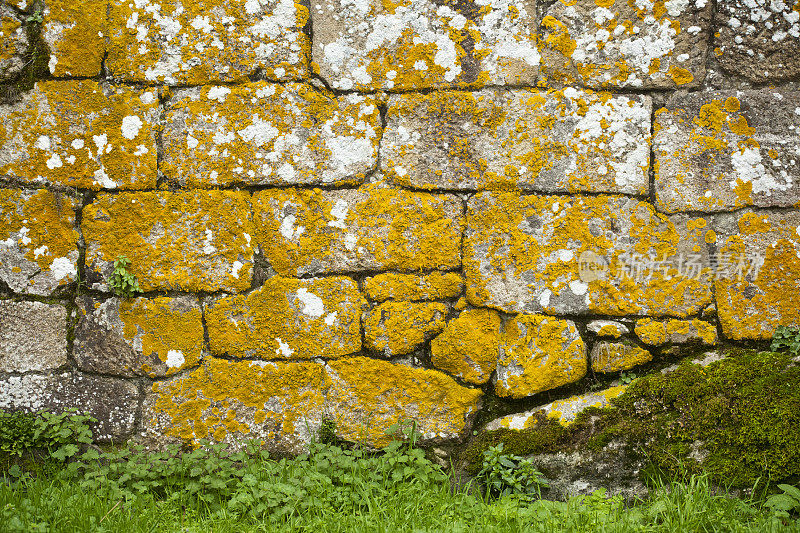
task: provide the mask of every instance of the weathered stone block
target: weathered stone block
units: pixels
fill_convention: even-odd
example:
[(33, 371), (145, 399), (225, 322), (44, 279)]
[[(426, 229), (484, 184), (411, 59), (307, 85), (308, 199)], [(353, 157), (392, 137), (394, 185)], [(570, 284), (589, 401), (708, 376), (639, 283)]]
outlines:
[(630, 198), (606, 196), (554, 196), (520, 195), (516, 193), (481, 193), (469, 200), (464, 245), (464, 270), (467, 286), (467, 295), (472, 305), (493, 307), (507, 312), (575, 314), (593, 313), (618, 316), (633, 314), (685, 316), (698, 311), (711, 302), (711, 284), (707, 267), (692, 273), (681, 263), (684, 251), (696, 246), (697, 233), (691, 234), (654, 210), (649, 203)]
[(506, 323), (501, 343), (496, 375), (494, 379), (496, 393), (502, 397), (522, 398), (577, 381), (585, 375), (587, 370), (586, 347), (575, 325), (572, 321), (539, 315), (519, 315)]
[(625, 341), (621, 342), (611, 342), (601, 341), (594, 344), (590, 355), (592, 370), (599, 373), (612, 373), (630, 369), (634, 367), (651, 361), (653, 356), (649, 351)]
[(139, 286), (143, 291), (158, 290), (219, 291), (240, 292), (250, 287), (253, 252), (251, 244), (252, 227), (248, 193), (239, 191), (196, 191), (124, 193), (117, 195), (103, 194), (83, 210), (82, 227), (86, 244), (86, 259), (89, 281), (95, 289), (109, 290), (108, 282), (113, 272), (113, 261), (122, 255), (130, 260), (129, 271), (138, 278)]
[(389, 357), (411, 353), (429, 339), (444, 329), (448, 306), (442, 303), (422, 302), (401, 302), (385, 302), (368, 311), (364, 317), (364, 334), (366, 347), (381, 353), (384, 357)]
[(50, 305), (39, 302), (0, 300), (0, 372), (20, 372), (48, 370), (59, 367), (67, 362), (67, 311), (62, 305)]
[(140, 91), (126, 88), (105, 86), (89, 80), (76, 81), (39, 81), (33, 90), (26, 92), (17, 104), (0, 105), (0, 175), (27, 183), (45, 184), (96, 189), (130, 189), (154, 187), (156, 183), (156, 124), (158, 117), (158, 99), (154, 90)]
[(380, 115), (375, 98), (351, 94), (333, 97), (308, 85), (300, 84), (283, 85), (259, 82), (236, 87), (218, 86), (177, 90), (167, 106), (166, 124), (163, 136), (164, 154), (162, 169), (166, 175), (183, 185), (206, 187), (236, 184), (356, 184), (364, 181), (366, 173), (377, 165), (378, 145), (381, 127)]
[(501, 339), (501, 319), (496, 311), (485, 309), (472, 309), (464, 311), (456, 318), (450, 321), (443, 332), (431, 342), (431, 359), (433, 366), (471, 383), (480, 384), (488, 382), (498, 362)]
[(216, 298), (205, 302), (205, 316), (212, 353), (238, 357), (266, 359), (308, 359), (316, 357), (337, 357), (358, 352), (361, 348), (360, 320), (362, 309), (366, 304), (353, 279), (339, 276), (311, 279), (292, 279), (275, 276), (266, 281), (264, 285), (249, 294)]
[(761, 83), (794, 77), (800, 74), (800, 4), (795, 0), (779, 1), (757, 0), (726, 0), (718, 3), (716, 15), (717, 30), (714, 43), (718, 62), (727, 71), (743, 76), (754, 82)]
[(57, 289), (74, 281), (77, 277), (78, 247), (79, 236), (75, 215), (78, 202), (70, 196), (43, 190), (0, 189), (0, 275), (0, 279), (17, 293), (47, 296)]
[(615, 96), (567, 88), (559, 91), (513, 90), (486, 90), (478, 92), (434, 92), (426, 95), (410, 94), (392, 96), (389, 102), (385, 135), (382, 145), (382, 167), (387, 176), (402, 185), (426, 189), (458, 189), (517, 188), (550, 192), (590, 191), (646, 194), (649, 188), (648, 179), (651, 102), (648, 96)]
[(24, 59), (28, 51), (29, 44), (27, 34), (18, 15), (5, 5), (0, 4), (0, 80), (6, 80), (14, 77), (21, 72), (25, 62)]
[(713, 346), (717, 341), (717, 333), (715, 325), (699, 319), (683, 320), (665, 320), (641, 319), (636, 322), (635, 332), (641, 341), (652, 346), (658, 346), (670, 343), (676, 344), (699, 343)]
[(460, 244), (463, 225), (463, 209), (461, 200), (454, 196), (413, 192), (383, 187), (376, 184), (353, 190), (270, 189), (253, 193), (253, 203), (257, 230), (256, 239), (264, 256), (281, 275), (294, 276), (332, 272), (348, 272), (370, 270), (392, 270), (451, 269), (461, 267)]
[(665, 2), (650, 0), (625, 1), (559, 0), (545, 7), (541, 24), (542, 69), (550, 81), (581, 85), (589, 87), (666, 88), (699, 86), (705, 76), (705, 63), (712, 3), (706, 0)]
[(50, 74), (56, 77), (80, 76), (91, 77), (98, 76), (101, 72), (102, 61), (106, 50), (106, 37), (108, 36), (107, 3), (95, 0), (46, 0), (42, 14), (42, 37), (50, 52), (49, 65)]
[(478, 4), (453, 3), (449, 5), (428, 0), (403, 0), (398, 3), (356, 3), (339, 0), (326, 0), (313, 6), (311, 13), (314, 29), (313, 59), (315, 68), (334, 88), (343, 90), (414, 89), (433, 87), (518, 84), (531, 85), (536, 81), (539, 64), (539, 54), (536, 43), (536, 8), (534, 2), (522, 0), (487, 0)]
[(460, 274), (451, 272), (446, 273), (438, 272), (433, 272), (429, 274), (421, 275), (394, 273), (384, 273), (371, 277), (367, 277), (364, 282), (365, 295), (371, 300), (380, 302), (388, 300), (437, 300), (454, 298), (461, 294), (464, 288), (463, 279)]
[(65, 372), (59, 374), (45, 375), (29, 374), (22, 376), (8, 376), (0, 379), (0, 409), (30, 411), (45, 411), (59, 413), (72, 408), (92, 416), (99, 421), (91, 427), (95, 441), (120, 443), (133, 431), (139, 399), (138, 389), (134, 383), (121, 379), (95, 376), (76, 373)]
[(629, 333), (629, 328), (624, 324), (616, 321), (604, 320), (593, 320), (587, 324), (587, 330), (592, 333), (593, 333), (599, 337), (603, 337), (618, 338)]
[(204, 336), (201, 311), (198, 298), (188, 296), (127, 299), (111, 298), (102, 302), (86, 296), (79, 299), (79, 318), (75, 334), (74, 357), (80, 369), (97, 373), (125, 376), (138, 376), (163, 377), (198, 364), (203, 355)]
[(656, 161), (656, 197), (658, 209), (669, 212), (696, 210), (709, 211), (729, 210), (746, 206), (792, 206), (800, 203), (800, 161), (798, 157), (800, 125), (800, 92), (754, 91), (730, 91), (694, 93), (673, 96), (656, 115), (654, 146)]
[(108, 67), (115, 76), (131, 81), (176, 84), (203, 84), (216, 81), (231, 82), (247, 81), (251, 75), (261, 75), (273, 80), (295, 80), (307, 74), (310, 38), (302, 31), (308, 20), (308, 7), (292, 0), (230, 0), (226, 2), (181, 2), (177, 0), (162, 0), (158, 3), (152, 0), (110, 0), (109, 5), (110, 39), (107, 62)]

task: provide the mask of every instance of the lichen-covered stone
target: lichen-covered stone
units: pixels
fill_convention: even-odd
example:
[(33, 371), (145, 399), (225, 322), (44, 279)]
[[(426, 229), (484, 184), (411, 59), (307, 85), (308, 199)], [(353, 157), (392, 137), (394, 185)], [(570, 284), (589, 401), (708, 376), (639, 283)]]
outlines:
[(58, 288), (73, 282), (77, 277), (77, 265), (79, 256), (78, 245), (79, 236), (75, 214), (78, 203), (73, 197), (44, 190), (0, 189), (0, 279), (16, 293), (46, 296)]
[(263, 286), (246, 295), (222, 296), (205, 302), (205, 316), (212, 354), (240, 358), (277, 359), (308, 359), (316, 357), (337, 357), (358, 352), (361, 348), (360, 323), (362, 308), (366, 303), (352, 278), (338, 276), (307, 279), (293, 279), (274, 276), (266, 281)]
[(318, 189), (273, 189), (255, 192), (253, 196), (257, 241), (265, 258), (278, 273), (289, 276), (335, 272), (349, 272), (369, 270), (388, 270), (411, 271), (425, 269), (447, 270), (461, 267), (461, 233), (464, 225), (462, 201), (455, 196), (412, 192), (370, 184), (357, 189), (323, 191)]
[(432, 370), (415, 368), (367, 358), (359, 357), (331, 361), (325, 366), (331, 383), (327, 396), (327, 409), (334, 424), (337, 437), (377, 447), (384, 446), (397, 437), (387, 436), (387, 431), (393, 424), (406, 423), (413, 418), (417, 423), (416, 429), (425, 441), (453, 440), (463, 437), (479, 408), (482, 392), (478, 389), (462, 387), (445, 374)]
[(501, 339), (499, 359), (495, 379), (495, 391), (499, 396), (517, 398), (523, 398), (579, 380), (587, 373), (586, 347), (575, 325), (572, 321), (539, 315), (518, 315), (507, 322)]
[(100, 84), (90, 80), (75, 81), (40, 81), (15, 104), (0, 104), (0, 175), (26, 183), (45, 184), (96, 189), (129, 189), (154, 187), (156, 183), (156, 124), (158, 117), (158, 99), (154, 90), (137, 90)]
[(800, 325), (800, 213), (796, 211), (743, 212), (716, 217), (715, 221), (720, 235), (718, 242), (720, 263), (725, 265), (724, 273), (715, 279), (716, 302), (719, 320), (725, 336), (732, 339), (770, 339), (778, 325)]
[(454, 298), (461, 294), (464, 288), (463, 279), (460, 274), (452, 272), (434, 272), (423, 275), (396, 273), (384, 273), (364, 279), (364, 290), (368, 299), (380, 302), (388, 300), (438, 300)]
[(587, 330), (592, 333), (593, 333), (599, 337), (603, 337), (618, 338), (629, 333), (629, 328), (624, 324), (616, 321), (604, 320), (593, 320), (587, 324)]
[(0, 81), (10, 79), (20, 73), (24, 66), (29, 44), (27, 34), (19, 17), (7, 6), (0, 4)]
[(40, 371), (59, 367), (67, 363), (67, 313), (65, 307), (55, 304), (51, 305), (39, 302), (0, 300), (0, 372), (17, 372)]
[(254, 439), (263, 441), (271, 450), (300, 453), (312, 439), (317, 438), (324, 413), (326, 387), (328, 382), (323, 365), (311, 362), (285, 362), (233, 361), (209, 358), (201, 367), (185, 375), (153, 384), (144, 401), (141, 437), (146, 444), (161, 446), (174, 442), (196, 442), (205, 439), (226, 443), (235, 448), (243, 448), (247, 441)]
[(716, 18), (717, 28), (714, 42), (717, 61), (726, 70), (745, 77), (754, 82), (775, 81), (798, 76), (800, 71), (800, 3), (795, 0), (778, 1), (766, 0), (726, 0), (717, 4)]
[(21, 376), (9, 376), (0, 378), (0, 409), (8, 410), (62, 412), (68, 409), (74, 409), (92, 416), (99, 421), (91, 426), (95, 441), (120, 443), (133, 432), (139, 400), (139, 394), (136, 384), (123, 379), (96, 376), (77, 373), (64, 372), (50, 375), (28, 374)]
[(529, 0), (486, 0), (479, 3), (437, 2), (429, 0), (402, 0), (398, 2), (376, 3), (326, 0), (312, 6), (311, 15), (314, 28), (313, 60), (315, 69), (336, 89), (350, 90), (399, 89), (516, 84), (531, 85), (536, 81), (539, 61), (536, 39), (536, 4)]
[[(684, 249), (693, 249), (698, 233), (690, 234), (662, 215), (656, 213), (651, 204), (632, 198), (609, 196), (543, 196), (512, 193), (481, 193), (469, 200), (464, 245), (464, 268), (469, 302), (475, 306), (486, 306), (509, 312), (568, 314), (592, 313), (617, 316), (634, 314), (685, 316), (698, 311), (712, 301), (707, 268), (701, 269), (700, 275), (689, 271), (681, 263)], [(587, 262), (595, 263), (599, 269), (592, 277), (583, 265)]]
[(239, 191), (196, 191), (123, 193), (117, 195), (103, 194), (83, 210), (82, 227), (86, 245), (87, 278), (94, 289), (109, 290), (108, 281), (113, 273), (113, 263), (120, 255), (130, 259), (129, 272), (136, 276), (142, 290), (232, 291), (239, 292), (250, 287), (253, 256), (251, 237), (254, 233), (250, 217), (249, 194)]
[(427, 189), (465, 189), (517, 188), (550, 192), (588, 191), (646, 194), (649, 188), (648, 177), (651, 102), (648, 96), (620, 96), (568, 88), (559, 91), (513, 90), (486, 90), (478, 92), (434, 92), (426, 95), (406, 94), (391, 97), (387, 114), (387, 126), (381, 146), (382, 170), (394, 181), (406, 186)]
[(699, 319), (683, 320), (670, 319), (666, 320), (646, 319), (637, 320), (634, 331), (641, 341), (652, 346), (658, 346), (670, 343), (675, 344), (698, 343), (709, 345), (717, 344), (717, 331), (715, 325)]
[(335, 97), (305, 84), (277, 84), (259, 82), (240, 86), (215, 86), (177, 90), (167, 105), (166, 122), (163, 135), (164, 159), (160, 168), (168, 177), (183, 185), (194, 187), (209, 187), (236, 184), (356, 184), (363, 181), (367, 172), (377, 166), (377, 152), (381, 126), (377, 101), (372, 97), (349, 94)]
[(140, 376), (161, 377), (171, 375), (182, 369), (197, 366), (203, 355), (204, 336), (201, 309), (197, 298), (188, 296), (126, 299), (112, 298), (102, 301), (85, 296), (78, 300), (79, 308), (79, 318), (76, 328), (74, 346), (74, 357), (80, 369), (96, 373), (126, 376)]
[(641, 0), (557, 0), (544, 9), (541, 24), (542, 69), (550, 81), (594, 87), (612, 87), (644, 89), (656, 88), (697, 87), (704, 77), (709, 24), (713, 4), (706, 0), (667, 1)]
[(446, 304), (434, 302), (418, 302), (390, 301), (379, 305), (367, 312), (364, 317), (364, 340), (366, 347), (378, 352), (387, 357), (409, 354), (418, 348), (426, 341), (443, 330), (448, 309)]
[(307, 74), (310, 40), (303, 30), (308, 20), (308, 7), (293, 0), (230, 0), (223, 2), (212, 0), (135, 0), (109, 0), (109, 41), (107, 64), (113, 75), (129, 81), (175, 84), (203, 84), (216, 81), (231, 82), (247, 81), (251, 75), (260, 75), (272, 80), (295, 80)]
[(617, 372), (630, 369), (634, 367), (648, 362), (652, 360), (652, 354), (648, 351), (627, 341), (615, 342), (599, 341), (593, 347), (590, 356), (592, 369), (594, 372), (605, 373)]
[(730, 210), (746, 206), (792, 206), (800, 203), (800, 161), (798, 157), (800, 125), (800, 93), (765, 89), (756, 91), (695, 92), (671, 97), (665, 107), (656, 112), (654, 151), (656, 158), (656, 204), (660, 210), (670, 212), (699, 210), (706, 211)]
[(107, 17), (108, 3), (95, 0), (47, 0), (43, 3), (41, 35), (49, 50), (49, 73), (56, 77), (93, 77), (101, 74), (101, 65), (106, 49), (106, 39), (108, 35), (108, 24)]
[(472, 309), (464, 311), (456, 318), (450, 321), (443, 332), (431, 341), (431, 361), (434, 366), (470, 383), (481, 384), (488, 382), (497, 365), (501, 340), (501, 319), (496, 311), (485, 309)]

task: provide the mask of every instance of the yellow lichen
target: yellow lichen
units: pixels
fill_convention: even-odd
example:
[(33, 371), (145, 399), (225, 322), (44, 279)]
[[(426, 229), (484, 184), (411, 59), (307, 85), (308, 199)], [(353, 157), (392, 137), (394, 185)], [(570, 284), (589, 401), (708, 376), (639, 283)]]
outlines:
[(440, 332), (445, 326), (445, 319), (447, 312), (447, 305), (440, 303), (422, 302), (398, 302), (391, 301), (382, 304), (369, 311), (364, 320), (364, 341), (366, 346), (387, 356), (405, 355), (412, 352), (424, 343), (426, 339)]
[(364, 282), (364, 287), (367, 298), (374, 301), (397, 300), (436, 300), (453, 298), (459, 295), (463, 290), (463, 280), (460, 274), (454, 273), (433, 272), (425, 275), (419, 275), (395, 273), (385, 273), (366, 278)]
[(610, 373), (630, 369), (638, 365), (646, 363), (652, 360), (652, 354), (648, 351), (637, 346), (622, 342), (616, 342), (614, 343), (604, 343), (596, 345), (592, 352), (592, 368), (593, 372)]
[(50, 48), (50, 73), (55, 77), (76, 76), (92, 77), (101, 74), (101, 64), (106, 50), (105, 39), (108, 34), (107, 3), (94, 0), (48, 0), (43, 15), (42, 30)]
[(449, 322), (443, 333), (431, 341), (431, 361), (434, 366), (468, 382), (478, 384), (486, 383), (495, 369), (499, 354), (501, 321), (497, 312), (485, 309), (472, 309), (461, 313), (457, 318)]

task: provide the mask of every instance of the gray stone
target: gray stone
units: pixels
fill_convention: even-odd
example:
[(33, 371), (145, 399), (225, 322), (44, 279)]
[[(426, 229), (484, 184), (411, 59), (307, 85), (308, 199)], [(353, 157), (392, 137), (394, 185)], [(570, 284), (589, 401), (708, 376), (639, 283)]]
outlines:
[(656, 113), (654, 148), (656, 159), (656, 204), (660, 210), (671, 212), (696, 210), (709, 211), (730, 210), (746, 206), (792, 206), (800, 202), (800, 142), (798, 138), (800, 131), (800, 93), (765, 90), (755, 91), (725, 91), (705, 93), (675, 94), (666, 104), (666, 108)]
[(387, 177), (404, 186), (427, 189), (456, 189), (467, 190), (514, 187), (545, 192), (573, 192), (578, 191), (646, 194), (649, 189), (648, 176), (651, 103), (649, 96), (609, 96), (568, 88), (562, 91), (504, 90), (486, 90), (478, 92), (436, 92), (425, 95), (413, 94), (395, 95), (390, 98), (386, 129), (381, 147), (381, 166)]
[(67, 311), (62, 305), (50, 305), (39, 302), (0, 300), (0, 372), (15, 372), (40, 371), (59, 367), (67, 363)]
[(587, 324), (587, 330), (590, 332), (602, 337), (608, 337), (617, 338), (630, 332), (629, 327), (620, 322), (608, 320), (593, 320)]
[(25, 63), (25, 58), (28, 51), (28, 39), (27, 34), (20, 18), (7, 6), (0, 4), (0, 81), (11, 79), (20, 73)]

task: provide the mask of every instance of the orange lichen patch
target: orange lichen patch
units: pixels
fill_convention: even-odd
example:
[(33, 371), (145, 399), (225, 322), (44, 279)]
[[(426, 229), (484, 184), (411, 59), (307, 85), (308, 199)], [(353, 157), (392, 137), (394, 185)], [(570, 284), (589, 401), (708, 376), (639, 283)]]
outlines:
[(0, 172), (28, 183), (44, 183), (93, 189), (108, 188), (127, 189), (153, 187), (156, 182), (156, 144), (157, 98), (153, 92), (107, 87), (88, 81), (52, 81), (38, 82), (33, 90), (25, 94), (17, 105), (0, 105)]
[(418, 421), (417, 429), (427, 441), (458, 438), (466, 431), (468, 423), (480, 407), (481, 390), (459, 386), (453, 379), (438, 371), (413, 368), (383, 361), (358, 357), (331, 361), (326, 367), (331, 383), (327, 396), (328, 404), (338, 436), (346, 440), (359, 442), (378, 447), (389, 443), (393, 438), (386, 434), (391, 425), (412, 419)]
[(76, 227), (75, 210), (78, 204), (73, 197), (44, 190), (28, 191), (10, 189), (0, 189), (0, 278), (16, 292), (43, 295), (48, 295), (56, 288), (74, 281), (77, 276), (78, 246), (79, 235)]
[(199, 368), (184, 376), (167, 381), (154, 383), (144, 405), (143, 424), (146, 438), (161, 442), (167, 437), (195, 443), (202, 439), (213, 439), (241, 448), (249, 439), (260, 439), (278, 450), (299, 452), (316, 434), (320, 425), (325, 401), (324, 392), (328, 383), (322, 364), (297, 362), (261, 363), (244, 361), (238, 362), (210, 358)]
[(485, 309), (473, 309), (462, 312), (456, 319), (450, 321), (442, 334), (431, 341), (431, 361), (434, 366), (470, 383), (481, 384), (488, 382), (497, 364), (499, 353), (501, 320), (497, 312)]
[(187, 191), (183, 192), (148, 192), (99, 195), (94, 203), (84, 208), (82, 226), (86, 243), (86, 266), (93, 275), (101, 275), (106, 282), (112, 273), (114, 260), (125, 255), (130, 261), (129, 272), (136, 276), (142, 290), (242, 291), (250, 287), (253, 248), (250, 242), (253, 232), (247, 193), (234, 191)]
[(184, 185), (195, 187), (210, 187), (243, 183), (256, 184), (359, 184), (377, 164), (377, 149), (381, 131), (380, 116), (376, 98), (357, 95), (334, 96), (304, 84), (279, 84), (258, 82), (239, 86), (216, 86), (176, 90), (168, 105), (163, 139), (164, 159), (160, 168), (169, 177)]
[(617, 372), (623, 370), (627, 370), (641, 364), (651, 361), (653, 356), (650, 352), (642, 348), (627, 342), (597, 342), (593, 348), (591, 354), (592, 368), (593, 372), (608, 373)]
[(414, 302), (386, 302), (374, 308), (365, 314), (364, 321), (364, 342), (366, 347), (379, 352), (387, 357), (409, 354), (418, 348), (428, 339), (442, 331), (445, 326), (445, 319), (448, 309), (444, 303)]
[(691, 83), (694, 79), (693, 75), (688, 69), (672, 66), (669, 71), (669, 76), (674, 82), (677, 86), (685, 85)]
[(454, 298), (461, 294), (464, 288), (463, 279), (459, 273), (449, 272), (434, 272), (429, 274), (421, 275), (394, 273), (385, 273), (366, 278), (364, 282), (364, 290), (368, 299), (380, 302), (388, 300), (437, 300)]
[(587, 369), (586, 347), (574, 323), (570, 321), (539, 315), (520, 315), (506, 322), (501, 341), (495, 386), (495, 392), (502, 397), (522, 398), (580, 380), (586, 373)]
[(454, 196), (411, 192), (371, 184), (355, 190), (324, 191), (317, 189), (278, 189), (255, 192), (253, 202), (257, 228), (255, 237), (265, 257), (277, 272), (289, 276), (327, 272), (347, 272), (378, 269), (408, 271), (427, 269), (450, 269), (460, 267), (460, 237), (464, 225), (461, 200)]
[(310, 40), (302, 30), (309, 18), (308, 7), (292, 0), (229, 0), (225, 3), (214, 0), (161, 0), (157, 3), (153, 0), (109, 0), (109, 42), (107, 64), (114, 75), (132, 81), (174, 84), (203, 84), (216, 81), (239, 82), (258, 72), (272, 80), (296, 80), (307, 74), (310, 49)]
[(225, 354), (231, 357), (269, 359), (307, 359), (315, 357), (336, 357), (357, 352), (361, 349), (360, 323), (362, 306), (366, 304), (352, 279), (345, 277), (332, 277), (303, 280), (273, 276), (263, 286), (247, 295), (226, 296), (207, 302), (205, 315), (212, 354)]
[(101, 73), (101, 65), (106, 49), (105, 38), (108, 34), (107, 3), (94, 0), (47, 0), (43, 13), (42, 35), (50, 50), (49, 70), (51, 75), (58, 77), (75, 76), (95, 77)]

